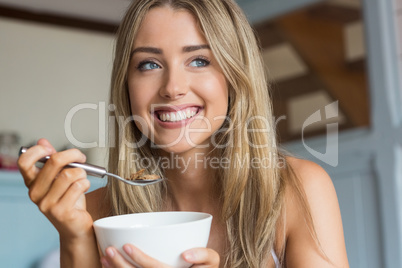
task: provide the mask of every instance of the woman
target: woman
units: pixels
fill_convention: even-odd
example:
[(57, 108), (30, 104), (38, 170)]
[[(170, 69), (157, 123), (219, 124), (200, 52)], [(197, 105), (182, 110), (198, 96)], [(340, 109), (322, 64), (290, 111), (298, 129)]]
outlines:
[[(90, 185), (82, 169), (62, 169), (69, 162), (85, 162), (85, 156), (77, 150), (58, 152), (44, 139), (20, 157), (19, 166), (32, 199), (60, 232), (61, 262), (64, 267), (96, 267), (102, 265), (106, 267), (132, 267), (114, 247), (107, 248), (105, 256), (99, 257), (92, 225), (93, 220), (112, 215), (151, 211), (186, 210), (208, 212), (214, 217), (207, 249), (191, 249), (183, 253), (183, 258), (196, 267), (278, 267), (280, 264), (289, 267), (348, 267), (341, 220), (336, 194), (330, 178), (320, 167), (310, 162), (282, 156), (278, 151), (273, 125), (270, 101), (261, 58), (254, 34), (240, 8), (232, 0), (136, 0), (130, 7), (118, 31), (112, 79), (111, 103), (115, 109), (112, 114), (116, 121), (109, 157), (109, 171), (125, 177), (145, 166), (152, 173), (157, 173), (167, 178), (166, 182), (142, 188), (124, 185), (115, 181), (109, 181), (107, 186), (83, 196)], [(165, 267), (161, 263), (147, 256), (132, 245), (125, 245), (123, 249), (137, 263), (143, 267)], [(51, 155), (50, 159), (40, 171), (33, 164), (44, 155)]]

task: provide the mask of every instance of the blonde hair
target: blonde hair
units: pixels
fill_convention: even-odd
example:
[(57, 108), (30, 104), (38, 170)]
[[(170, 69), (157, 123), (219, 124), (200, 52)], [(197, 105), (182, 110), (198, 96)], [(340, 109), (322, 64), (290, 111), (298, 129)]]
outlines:
[[(223, 261), (227, 267), (260, 267), (265, 264), (270, 256), (269, 252), (274, 247), (277, 225), (283, 213), (284, 201), (285, 177), (280, 165), (286, 165), (285, 159), (280, 157), (276, 142), (271, 103), (262, 60), (256, 38), (252, 29), (240, 8), (232, 0), (136, 0), (129, 8), (118, 31), (116, 45), (111, 87), (111, 103), (115, 105), (115, 110), (110, 114), (118, 118), (130, 118), (131, 114), (127, 83), (127, 72), (131, 51), (136, 34), (147, 12), (153, 7), (166, 6), (175, 9), (185, 10), (193, 14), (227, 80), (229, 87), (229, 97), (228, 118), (222, 126), (219, 135), (219, 144), (231, 144), (214, 150), (215, 154), (230, 160), (230, 168), (221, 168), (218, 173), (222, 207), (222, 219), (226, 223), (227, 235), (227, 251)], [(108, 184), (108, 193), (113, 215), (140, 212), (158, 211), (163, 208), (163, 198), (168, 191), (165, 183), (144, 187), (130, 187), (112, 180)], [(123, 127), (114, 126), (114, 137), (111, 142), (118, 146), (111, 146), (109, 154), (109, 170), (123, 177), (127, 177), (140, 168), (136, 162), (132, 168), (127, 162), (129, 157), (134, 154), (146, 159), (156, 159), (157, 151), (153, 150), (149, 140), (142, 147), (128, 146), (141, 140), (141, 133), (130, 119)], [(252, 168), (252, 159), (269, 159), (268, 165), (262, 165), (258, 168)], [(154, 164), (149, 168), (163, 175), (163, 170)], [(259, 131), (268, 129), (268, 133)], [(242, 166), (238, 161), (241, 156)]]

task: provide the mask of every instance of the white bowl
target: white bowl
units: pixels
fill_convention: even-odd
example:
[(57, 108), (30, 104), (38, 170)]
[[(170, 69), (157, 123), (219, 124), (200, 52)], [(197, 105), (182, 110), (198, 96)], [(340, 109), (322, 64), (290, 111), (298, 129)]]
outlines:
[(129, 260), (135, 265), (122, 249), (123, 245), (130, 243), (137, 247), (150, 256), (160, 261), (173, 267), (189, 267), (192, 265), (186, 262), (180, 255), (185, 251), (192, 248), (201, 247), (207, 247), (212, 219), (212, 215), (206, 213), (184, 212), (160, 212), (142, 213), (114, 216), (101, 219), (94, 222), (94, 228), (98, 243), (104, 255), (107, 247), (112, 246), (116, 248)]

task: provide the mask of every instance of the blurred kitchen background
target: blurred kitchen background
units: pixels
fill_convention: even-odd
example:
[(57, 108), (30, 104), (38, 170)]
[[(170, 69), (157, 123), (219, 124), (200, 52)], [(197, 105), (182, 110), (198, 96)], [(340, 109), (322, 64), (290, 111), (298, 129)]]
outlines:
[[(297, 156), (309, 159), (322, 165), (331, 176), (337, 191), (343, 219), (346, 243), (350, 265), (354, 268), (389, 268), (402, 267), (402, 100), (401, 69), (402, 57), (402, 0), (237, 0), (253, 25), (258, 36), (271, 83), (275, 117), (280, 141), (286, 150)], [(31, 202), (15, 165), (19, 146), (35, 144), (38, 138), (45, 137), (59, 150), (80, 145), (91, 163), (105, 165), (106, 155), (108, 96), (115, 30), (130, 0), (94, 0), (55, 1), (47, 0), (0, 0), (0, 262), (2, 267), (41, 267), (46, 256), (58, 247), (57, 233)], [(93, 190), (105, 182), (92, 177)]]

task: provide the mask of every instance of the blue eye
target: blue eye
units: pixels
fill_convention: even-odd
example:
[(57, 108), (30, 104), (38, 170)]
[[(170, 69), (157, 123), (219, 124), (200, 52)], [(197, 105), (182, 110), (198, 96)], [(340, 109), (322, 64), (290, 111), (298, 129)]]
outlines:
[(208, 60), (200, 58), (196, 58), (198, 59), (193, 60), (190, 64), (189, 66), (194, 67), (204, 67), (208, 66), (210, 62)]
[(140, 70), (148, 70), (157, 69), (161, 67), (157, 64), (153, 62), (147, 61), (145, 62), (141, 62), (138, 66), (137, 68)]

